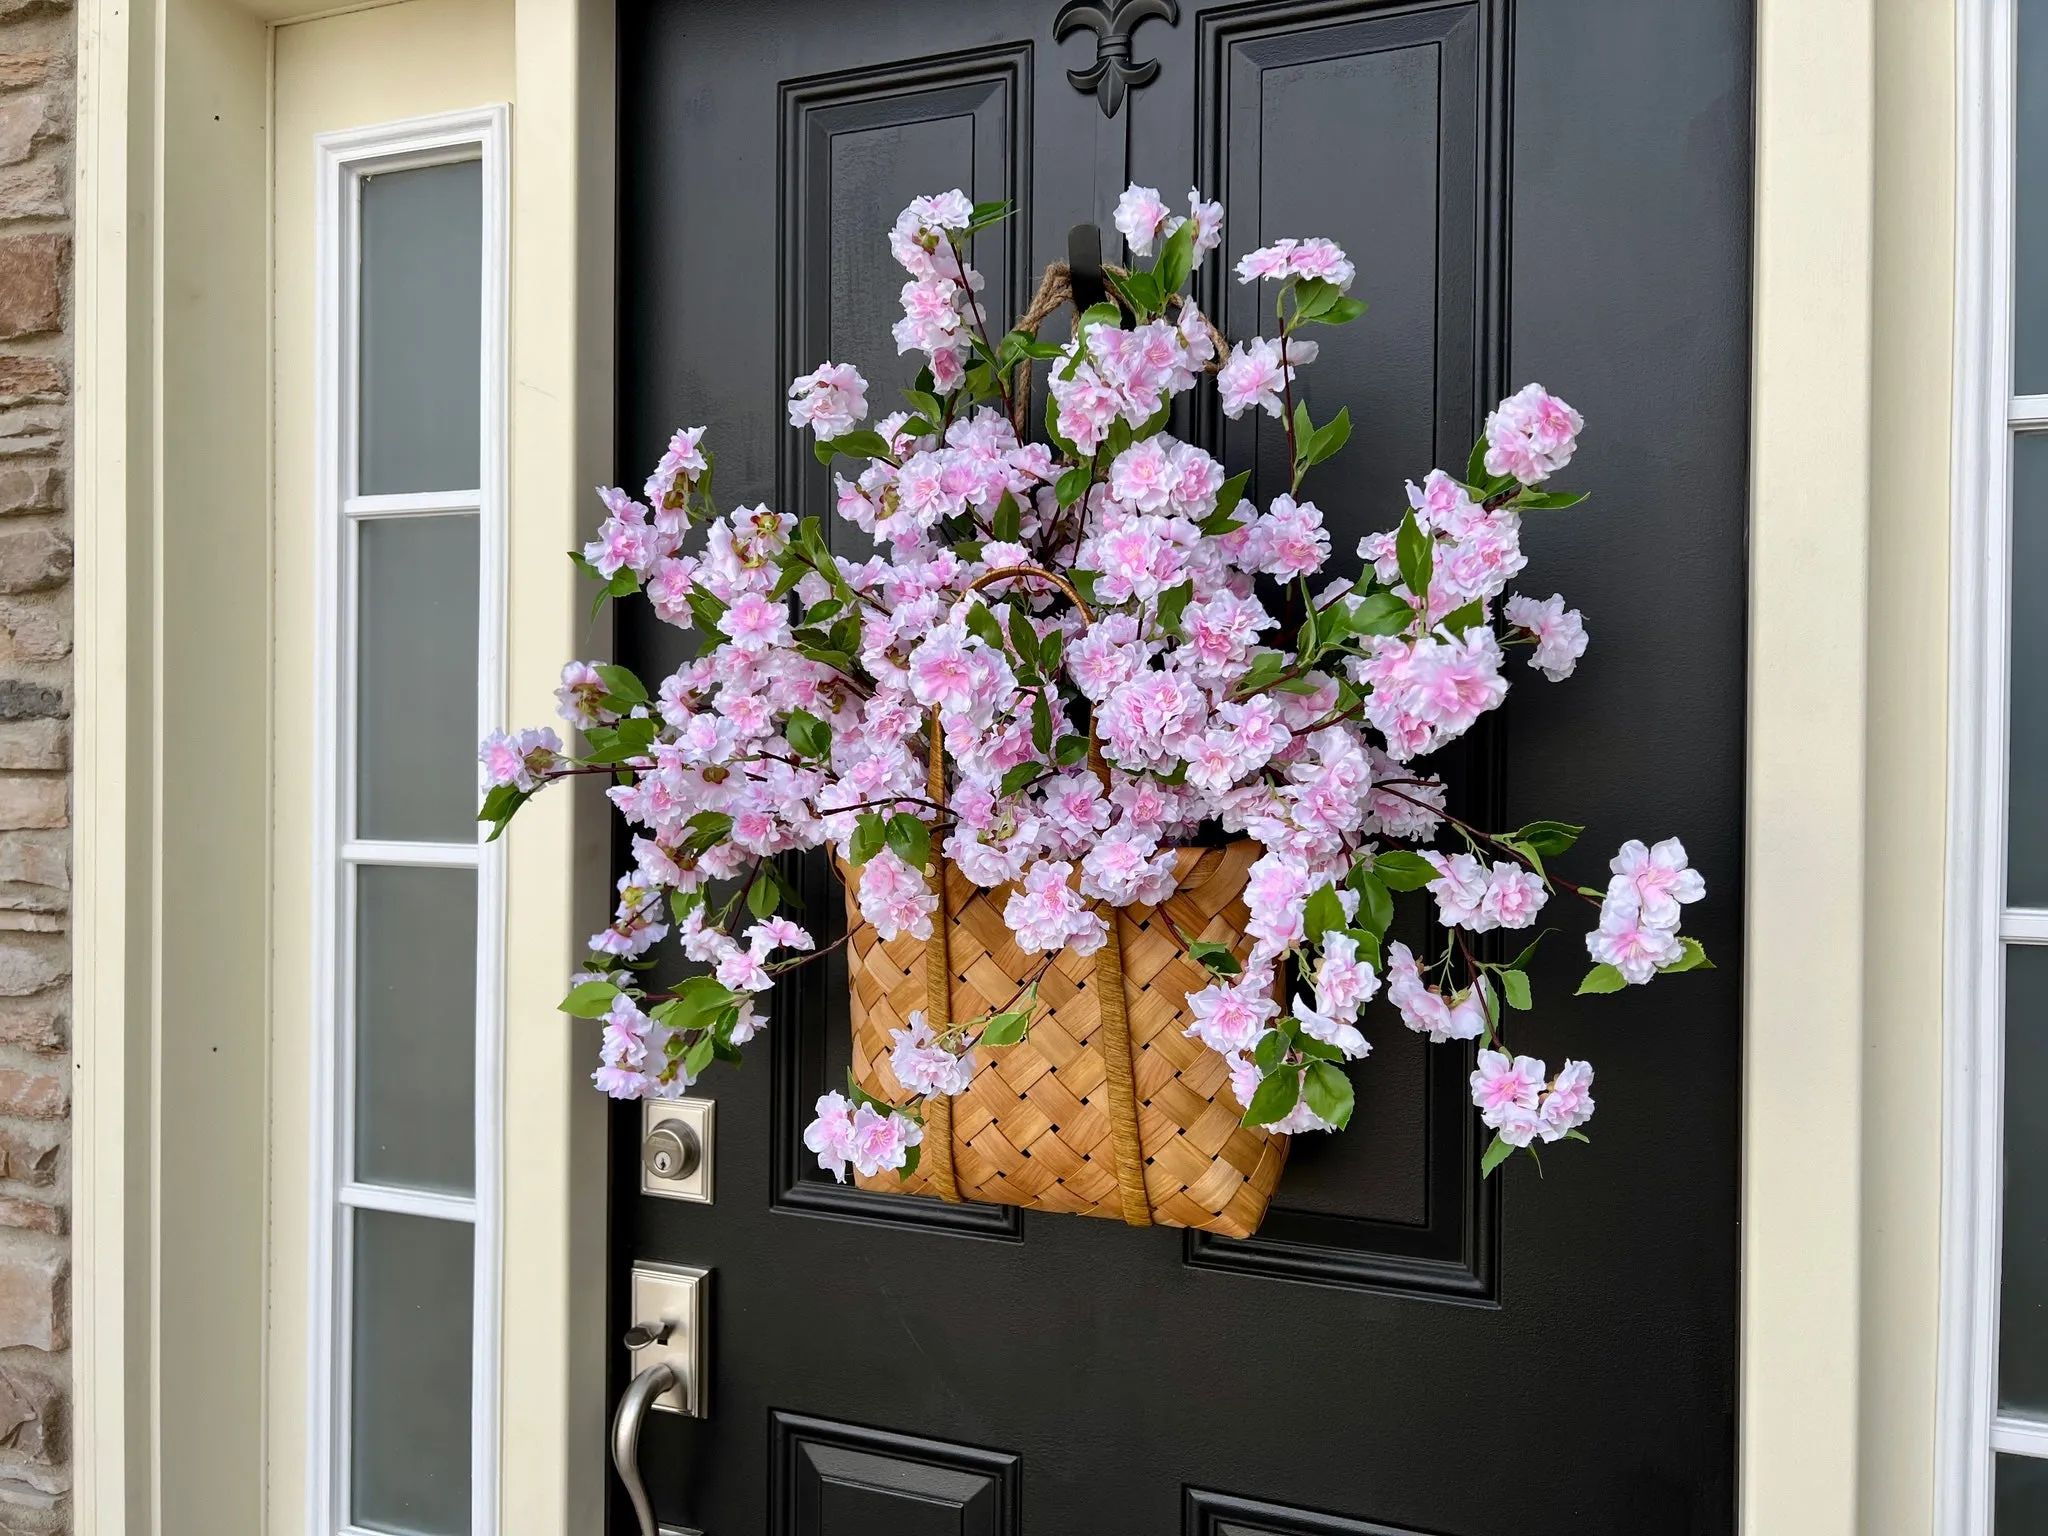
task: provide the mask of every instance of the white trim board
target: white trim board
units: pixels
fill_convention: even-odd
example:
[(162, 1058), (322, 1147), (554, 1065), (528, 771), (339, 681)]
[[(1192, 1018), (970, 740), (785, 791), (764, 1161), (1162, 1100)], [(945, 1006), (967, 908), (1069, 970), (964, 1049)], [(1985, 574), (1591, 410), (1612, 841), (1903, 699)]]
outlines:
[[(397, 844), (354, 839), (346, 808), (352, 799), (351, 666), (354, 653), (352, 527), (362, 518), (475, 510), (480, 516), (478, 734), (505, 716), (503, 653), (507, 577), (509, 108), (498, 105), (322, 135), (316, 141), (314, 705), (312, 1030), (315, 1088), (311, 1129), (312, 1207), (308, 1532), (327, 1536), (346, 1528), (348, 1211), (367, 1208), (473, 1223), (475, 1275), (471, 1393), (471, 1531), (490, 1536), (498, 1530), (499, 1320), (501, 1298), (504, 904), (503, 850), (492, 845)], [(478, 871), (476, 1150), (474, 1199), (371, 1186), (348, 1181), (352, 1099), (348, 954), (352, 871), (363, 863), (471, 867)], [(372, 497), (354, 495), (357, 201), (360, 176), (472, 158), (483, 166), (480, 486), (473, 491)]]

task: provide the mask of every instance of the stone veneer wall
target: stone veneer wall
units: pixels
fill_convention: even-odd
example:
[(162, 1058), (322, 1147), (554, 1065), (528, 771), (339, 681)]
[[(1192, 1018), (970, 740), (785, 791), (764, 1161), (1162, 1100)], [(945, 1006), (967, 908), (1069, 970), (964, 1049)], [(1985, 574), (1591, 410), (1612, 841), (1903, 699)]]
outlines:
[(71, 612), (71, 543), (66, 481), (70, 464), (72, 128), (75, 98), (75, 22), (67, 0), (0, 0), (0, 1533), (50, 1533), (69, 1527), (68, 1129)]

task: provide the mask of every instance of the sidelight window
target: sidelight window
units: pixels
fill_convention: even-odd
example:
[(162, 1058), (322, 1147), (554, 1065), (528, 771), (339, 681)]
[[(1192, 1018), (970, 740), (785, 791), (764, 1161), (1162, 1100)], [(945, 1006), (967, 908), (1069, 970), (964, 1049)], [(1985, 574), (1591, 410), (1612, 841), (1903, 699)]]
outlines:
[(503, 602), (505, 117), (501, 108), (327, 136), (318, 142), (319, 573), (316, 672), (315, 853), (314, 1310), (313, 1499), (308, 1528), (316, 1536), (468, 1536), (495, 1531), (498, 1136), (502, 876), (498, 849), (479, 840), (477, 740), (503, 712), (498, 668)]

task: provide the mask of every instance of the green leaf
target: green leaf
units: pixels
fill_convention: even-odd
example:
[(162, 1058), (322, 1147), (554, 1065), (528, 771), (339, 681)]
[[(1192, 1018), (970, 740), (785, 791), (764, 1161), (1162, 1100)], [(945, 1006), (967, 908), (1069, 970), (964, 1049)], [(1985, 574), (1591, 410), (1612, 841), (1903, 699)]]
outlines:
[(967, 605), (966, 626), (971, 633), (999, 651), (1005, 649), (1005, 640), (1000, 623), (989, 609), (981, 602), (971, 602)]
[(697, 628), (708, 633), (716, 630), (720, 619), (724, 616), (726, 605), (701, 587), (693, 587), (686, 599)]
[(800, 757), (818, 760), (829, 759), (832, 741), (832, 729), (826, 721), (801, 709), (792, 712), (785, 725), (785, 737)]
[(920, 870), (928, 869), (930, 854), (930, 828), (925, 822), (909, 812), (900, 812), (889, 817), (886, 826), (886, 840), (891, 850), (906, 863)]
[(747, 905), (750, 912), (755, 918), (764, 920), (773, 915), (780, 905), (779, 891), (772, 876), (764, 879), (757, 875), (749, 886), (747, 893)]
[(1279, 1070), (1265, 1077), (1254, 1094), (1241, 1123), (1248, 1126), (1262, 1126), (1284, 1118), (1300, 1099), (1302, 1073), (1297, 1069), (1283, 1065)]
[(1296, 401), (1292, 418), (1293, 432), (1297, 453), (1305, 452), (1307, 446), (1313, 439), (1315, 429), (1306, 405), (1305, 401)]
[(1558, 510), (1574, 506), (1588, 498), (1588, 492), (1547, 492), (1524, 488), (1509, 505), (1522, 510)]
[(711, 1063), (715, 1054), (715, 1037), (707, 1032), (690, 1045), (683, 1059), (683, 1071), (693, 1078), (699, 1076)]
[(1504, 1140), (1497, 1133), (1483, 1155), (1481, 1165), (1482, 1177), (1490, 1176), (1516, 1149)]
[(1520, 969), (1508, 969), (1501, 972), (1499, 977), (1504, 998), (1510, 1007), (1519, 1011), (1527, 1011), (1533, 1006), (1528, 976)]
[(1227, 479), (1219, 492), (1213, 517), (1227, 517), (1232, 514), (1242, 501), (1251, 473), (1247, 470)]
[(1413, 595), (1420, 600), (1428, 591), (1433, 574), (1434, 542), (1433, 537), (1421, 529), (1411, 510), (1405, 514), (1397, 536), (1397, 557), (1403, 581)]
[(864, 865), (880, 851), (887, 839), (886, 826), (881, 816), (873, 811), (865, 811), (858, 814), (855, 830), (850, 841), (850, 859), (854, 865)]
[(1310, 323), (1341, 324), (1355, 320), (1367, 310), (1366, 302), (1339, 293), (1326, 307), (1318, 309), (1315, 313), (1297, 317)]
[(1468, 630), (1483, 625), (1486, 619), (1482, 601), (1475, 600), (1447, 613), (1439, 622), (1438, 627), (1461, 639)]
[(1064, 472), (1056, 483), (1055, 492), (1058, 503), (1061, 507), (1072, 506), (1086, 494), (1092, 479), (1091, 467), (1085, 463), (1073, 466)]
[(922, 1142), (908, 1146), (905, 1153), (905, 1160), (899, 1172), (899, 1181), (907, 1182), (917, 1171), (921, 1161)]
[(1287, 1039), (1281, 1031), (1273, 1030), (1262, 1035), (1254, 1046), (1254, 1062), (1262, 1075), (1272, 1073), (1279, 1068), (1287, 1048)]
[(977, 1044), (992, 1047), (1006, 1046), (1021, 1042), (1026, 1038), (1032, 1011), (1030, 1007), (990, 1015), (978, 1036)]
[(1214, 941), (1195, 941), (1190, 947), (1189, 956), (1214, 974), (1220, 976), (1234, 976), (1242, 973), (1242, 966), (1227, 944)]
[(1340, 410), (1335, 418), (1317, 431), (1303, 451), (1304, 461), (1309, 465), (1318, 464), (1328, 459), (1341, 449), (1348, 440), (1351, 430), (1348, 407)]
[(1247, 670), (1232, 692), (1239, 697), (1254, 695), (1270, 688), (1287, 669), (1287, 659), (1282, 653), (1270, 650), (1254, 652)]
[(1546, 936), (1555, 930), (1546, 928), (1538, 933), (1515, 959), (1510, 964), (1510, 968), (1525, 971)]
[(821, 461), (829, 464), (833, 457), (890, 458), (889, 443), (875, 430), (859, 429), (842, 434), (828, 441), (820, 441), (815, 448)]
[(1715, 969), (1713, 963), (1709, 960), (1703, 947), (1697, 940), (1680, 934), (1679, 939), (1683, 952), (1680, 959), (1659, 968), (1660, 973), (1675, 973), (1698, 969)]
[(1087, 331), (1099, 325), (1108, 325), (1114, 328), (1120, 328), (1122, 323), (1122, 311), (1118, 305), (1108, 302), (1102, 302), (1090, 306), (1077, 317), (1074, 334), (1078, 337), (1086, 336)]
[(1039, 649), (1036, 631), (1020, 605), (1012, 605), (1009, 610), (1009, 635), (1012, 648), (1025, 665), (1033, 671), (1037, 670)]
[(1325, 883), (1317, 888), (1308, 898), (1304, 910), (1304, 929), (1306, 936), (1311, 943), (1319, 942), (1324, 934), (1333, 929), (1342, 929), (1346, 922), (1343, 907), (1332, 885)]
[(1196, 228), (1194, 219), (1183, 222), (1163, 243), (1153, 269), (1158, 288), (1165, 294), (1176, 293), (1184, 286), (1193, 269), (1194, 261), (1193, 245)]
[(1381, 968), (1381, 950), (1380, 937), (1365, 929), (1354, 928), (1345, 930), (1356, 946), (1357, 958), (1377, 969)]
[(1080, 763), (1087, 757), (1088, 743), (1086, 738), (1078, 735), (1066, 735), (1060, 737), (1056, 743), (1053, 757), (1056, 764), (1062, 767), (1070, 767)]
[(580, 983), (573, 987), (558, 1006), (558, 1010), (579, 1018), (598, 1018), (607, 1014), (620, 994), (620, 988), (608, 981), (591, 980)]
[(1347, 625), (1352, 632), (1365, 635), (1382, 636), (1397, 634), (1409, 627), (1415, 616), (1415, 610), (1410, 603), (1394, 593), (1383, 591), (1366, 596), (1347, 616)]
[(1193, 582), (1188, 580), (1158, 595), (1156, 612), (1159, 625), (1166, 633), (1177, 637), (1182, 634), (1181, 625), (1182, 616), (1193, 596)]
[(594, 669), (602, 680), (607, 692), (612, 698), (629, 707), (647, 703), (649, 696), (644, 686), (635, 674), (626, 667), (610, 664), (598, 664)]
[(1411, 891), (1421, 888), (1438, 877), (1435, 869), (1417, 853), (1404, 850), (1389, 850), (1374, 854), (1372, 872), (1392, 891)]
[(1035, 748), (1042, 754), (1049, 754), (1052, 748), (1054, 732), (1052, 718), (1046, 699), (1045, 689), (1038, 689), (1032, 693), (1032, 738)]
[(1465, 479), (1468, 484), (1475, 486), (1481, 485), (1491, 478), (1484, 462), (1489, 446), (1487, 438), (1482, 434), (1470, 451), (1466, 468)]
[(994, 513), (991, 526), (994, 539), (1000, 542), (1016, 542), (1020, 536), (1021, 511), (1015, 496), (1007, 490), (1003, 494)]
[(1361, 927), (1376, 937), (1383, 936), (1391, 925), (1394, 911), (1392, 898), (1387, 886), (1379, 876), (1369, 871), (1360, 871), (1352, 881), (1360, 896), (1359, 918)]
[(1577, 989), (1576, 995), (1601, 994), (1618, 992), (1628, 985), (1622, 974), (1614, 965), (1600, 964), (1592, 967)]
[(1348, 1076), (1340, 1066), (1325, 1060), (1317, 1060), (1306, 1071), (1305, 1094), (1310, 1111), (1341, 1130), (1347, 1125), (1354, 1108), (1354, 1091)]
[(1581, 826), (1555, 821), (1537, 821), (1525, 825), (1512, 834), (1511, 840), (1527, 846), (1543, 857), (1553, 857), (1569, 850), (1576, 842), (1585, 829)]
[(1141, 319), (1156, 315), (1162, 307), (1164, 295), (1163, 286), (1153, 272), (1133, 271), (1120, 276), (1105, 272), (1106, 280), (1123, 295)]
[(1006, 797), (1019, 791), (1043, 771), (1043, 765), (1035, 761), (1027, 761), (1015, 765), (1005, 772), (999, 786), (1000, 795)]

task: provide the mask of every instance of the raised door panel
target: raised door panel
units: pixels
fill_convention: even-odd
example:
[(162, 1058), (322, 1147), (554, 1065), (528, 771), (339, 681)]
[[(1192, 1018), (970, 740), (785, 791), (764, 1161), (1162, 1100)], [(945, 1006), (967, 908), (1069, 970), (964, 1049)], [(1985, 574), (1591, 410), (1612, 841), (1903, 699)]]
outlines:
[(1185, 1502), (1183, 1536), (1426, 1536), (1412, 1527), (1381, 1524), (1198, 1489), (1188, 1489)]
[(1013, 1455), (777, 1411), (771, 1420), (774, 1503), (769, 1536), (1017, 1536), (1021, 1462)]

